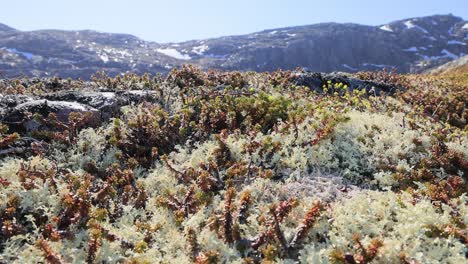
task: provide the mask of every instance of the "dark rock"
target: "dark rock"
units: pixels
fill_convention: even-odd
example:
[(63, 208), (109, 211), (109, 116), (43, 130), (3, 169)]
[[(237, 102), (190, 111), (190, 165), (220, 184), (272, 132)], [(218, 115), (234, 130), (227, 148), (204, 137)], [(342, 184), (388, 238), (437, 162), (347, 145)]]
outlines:
[(318, 92), (322, 92), (323, 90), (322, 86), (327, 84), (330, 80), (333, 84), (340, 83), (346, 84), (348, 86), (348, 90), (363, 89), (375, 95), (380, 95), (383, 91), (387, 94), (393, 94), (399, 90), (404, 89), (404, 87), (399, 87), (392, 85), (370, 81), (362, 80), (358, 79), (347, 73), (341, 73), (337, 72), (326, 74), (327, 73), (304, 72), (300, 72), (293, 77), (291, 81), (294, 85), (301, 86), (305, 86), (310, 88)]
[(35, 154), (36, 151), (42, 151), (42, 152), (47, 150), (49, 145), (46, 142), (35, 139), (35, 138), (23, 136), (8, 146), (0, 149), (0, 158), (16, 156), (20, 157), (25, 158), (29, 157)]
[(54, 113), (61, 122), (67, 123), (69, 114), (73, 112), (86, 113), (92, 113), (91, 126), (97, 125), (119, 115), (121, 106), (132, 105), (144, 102), (158, 103), (157, 91), (138, 90), (124, 91), (84, 91), (72, 90), (46, 94), (42, 96), (10, 95), (0, 97), (0, 120), (16, 131), (22, 131), (27, 132), (49, 128), (44, 127), (33, 118), (31, 114), (39, 114), (46, 118), (50, 113)]
[(116, 93), (118, 97), (124, 101), (126, 105), (132, 104), (136, 104), (144, 102), (148, 102), (155, 103), (159, 101), (159, 99), (157, 96), (158, 92), (157, 91), (147, 90), (130, 90), (128, 91), (117, 91)]
[(294, 85), (299, 86), (305, 86), (310, 88), (316, 91), (322, 91), (322, 86), (325, 82), (322, 77), (322, 73), (315, 73), (309, 72), (311, 73), (297, 73), (293, 78), (291, 81)]
[(2, 118), (2, 122), (8, 124), (12, 130), (28, 132), (49, 128), (44, 128), (42, 124), (36, 120), (32, 114), (39, 114), (44, 117), (47, 117), (50, 113), (54, 113), (59, 121), (67, 124), (70, 113), (74, 112), (83, 113), (91, 113), (92, 117), (90, 120), (90, 125), (98, 125), (100, 122), (99, 111), (92, 107), (75, 102), (57, 101), (51, 101), (44, 99), (40, 100), (33, 100), (22, 103), (6, 111)]
[(143, 101), (157, 103), (156, 91), (137, 90), (125, 91), (114, 91), (110, 90), (108, 91), (66, 91), (48, 94), (43, 98), (50, 100), (74, 102), (89, 106), (98, 110), (102, 121), (106, 121), (111, 118), (117, 116), (120, 112), (120, 108), (126, 105), (137, 104)]
[(116, 115), (119, 111), (121, 104), (116, 96), (115, 92), (93, 92), (71, 91), (65, 91), (51, 94), (49, 94), (44, 97), (49, 100), (54, 100), (72, 102), (76, 102), (81, 104), (86, 105), (98, 110), (100, 115), (100, 119), (104, 121)]
[(34, 97), (25, 95), (0, 95), (0, 107), (2, 108), (11, 107), (15, 107), (16, 105), (24, 103), (28, 101), (34, 100)]

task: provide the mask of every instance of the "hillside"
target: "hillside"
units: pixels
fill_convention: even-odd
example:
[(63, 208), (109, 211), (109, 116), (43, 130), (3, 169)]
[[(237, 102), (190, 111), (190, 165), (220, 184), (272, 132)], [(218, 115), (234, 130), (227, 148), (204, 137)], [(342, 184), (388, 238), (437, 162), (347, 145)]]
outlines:
[(432, 69), (428, 69), (427, 73), (438, 74), (445, 74), (453, 72), (463, 72), (468, 73), (468, 55), (459, 58), (442, 65)]
[(267, 73), (203, 71), (191, 65), (172, 70), (166, 77), (128, 74), (113, 78), (101, 73), (89, 81), (56, 78), (4, 79), (0, 84), (0, 263), (357, 263), (466, 263), (468, 250), (467, 215), (468, 168), (467, 103), (468, 94), (466, 73), (455, 72), (439, 75), (401, 75), (387, 72), (321, 73), (298, 70)]
[(468, 22), (454, 15), (435, 15), (426, 17), (412, 18), (377, 26), (330, 23), (267, 30), (251, 34), (177, 43), (158, 43), (142, 40), (132, 35), (103, 33), (92, 31), (69, 31), (53, 30), (23, 31), (15, 30), (5, 25), (0, 25), (0, 72), (6, 77), (33, 76), (57, 76), (88, 79), (96, 71), (104, 70), (113, 76), (124, 72), (145, 73), (167, 73), (174, 67), (178, 67), (184, 64), (195, 64), (205, 69), (212, 68), (226, 70), (257, 71), (290, 70), (300, 67), (313, 71), (326, 72), (338, 71), (353, 72), (368, 70), (395, 69), (399, 72), (421, 72), (448, 62), (468, 53)]

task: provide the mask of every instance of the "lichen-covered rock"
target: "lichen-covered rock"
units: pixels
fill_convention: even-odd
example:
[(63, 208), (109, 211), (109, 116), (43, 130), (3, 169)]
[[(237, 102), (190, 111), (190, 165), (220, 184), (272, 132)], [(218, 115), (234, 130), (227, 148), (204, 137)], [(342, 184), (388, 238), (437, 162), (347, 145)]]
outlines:
[(54, 93), (49, 93), (41, 96), (37, 95), (7, 95), (0, 97), (0, 117), (4, 123), (8, 124), (16, 129), (27, 131), (25, 132), (37, 130), (41, 128), (40, 124), (32, 118), (32, 115), (39, 114), (44, 117), (51, 113), (55, 114), (60, 122), (68, 122), (68, 117), (71, 112), (86, 113), (91, 113), (93, 116), (93, 125), (97, 125), (119, 115), (122, 106), (137, 104), (143, 102), (157, 102), (156, 91), (135, 90), (127, 91), (85, 91), (71, 90)]
[(12, 127), (21, 131), (29, 132), (44, 128), (34, 117), (35, 113), (45, 117), (51, 114), (55, 114), (58, 121), (67, 123), (69, 118), (70, 113), (76, 112), (79, 113), (91, 113), (93, 117), (92, 121), (94, 125), (99, 124), (100, 120), (99, 115), (99, 111), (93, 107), (75, 102), (57, 101), (51, 101), (44, 99), (32, 100), (19, 104), (12, 108), (7, 110), (7, 111), (2, 119), (4, 123), (8, 124)]
[(63, 91), (63, 92), (47, 94), (44, 98), (52, 100), (57, 100), (71, 102), (75, 102), (95, 108), (99, 111), (102, 121), (107, 121), (109, 118), (114, 117), (119, 113), (121, 107), (127, 105), (140, 103), (144, 101), (153, 102), (157, 101), (155, 96), (156, 92), (154, 91), (137, 90), (123, 91), (103, 90), (105, 91)]

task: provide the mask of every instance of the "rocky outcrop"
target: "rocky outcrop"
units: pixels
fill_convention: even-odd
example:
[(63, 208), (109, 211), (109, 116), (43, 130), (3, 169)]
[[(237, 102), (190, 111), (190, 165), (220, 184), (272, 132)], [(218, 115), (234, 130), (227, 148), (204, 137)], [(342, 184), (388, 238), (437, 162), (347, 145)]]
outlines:
[(90, 126), (97, 126), (100, 122), (99, 114), (98, 110), (89, 106), (75, 102), (57, 101), (53, 101), (42, 99), (35, 100), (34, 98), (24, 103), (19, 104), (9, 110), (6, 111), (5, 115), (2, 119), (2, 122), (7, 124), (16, 131), (20, 131), (29, 132), (33, 131), (46, 130), (42, 123), (36, 118), (36, 114), (45, 117), (52, 113), (56, 115), (58, 121), (67, 123), (69, 119), (69, 115), (72, 113), (91, 113)]
[(156, 102), (157, 100), (155, 91), (134, 90), (126, 91), (110, 91), (89, 91), (85, 92), (79, 91), (65, 91), (46, 95), (44, 98), (51, 100), (68, 101), (80, 103), (94, 108), (98, 110), (102, 120), (107, 120), (117, 114), (122, 106), (139, 103), (145, 101), (152, 102)]
[(9, 125), (11, 129), (15, 131), (28, 132), (48, 129), (33, 115), (38, 115), (45, 117), (52, 113), (57, 117), (58, 121), (65, 123), (69, 122), (69, 115), (73, 112), (89, 115), (87, 126), (97, 126), (115, 116), (118, 115), (121, 107), (126, 105), (135, 104), (146, 101), (152, 102), (156, 102), (157, 98), (154, 91), (147, 91), (137, 90), (135, 91), (66, 91), (50, 94), (46, 94), (41, 96), (11, 95), (0, 97), (0, 118), (1, 122)]
[(366, 91), (375, 95), (381, 95), (382, 91), (386, 94), (393, 94), (397, 91), (405, 88), (387, 84), (371, 81), (361, 80), (354, 77), (353, 78), (351, 74), (338, 72), (330, 73), (302, 72), (296, 74), (291, 81), (294, 85), (301, 86), (305, 86), (318, 92), (323, 92), (323, 85), (327, 85), (329, 80), (333, 84), (341, 83), (348, 86), (348, 90), (352, 90), (359, 89), (359, 90), (366, 89)]

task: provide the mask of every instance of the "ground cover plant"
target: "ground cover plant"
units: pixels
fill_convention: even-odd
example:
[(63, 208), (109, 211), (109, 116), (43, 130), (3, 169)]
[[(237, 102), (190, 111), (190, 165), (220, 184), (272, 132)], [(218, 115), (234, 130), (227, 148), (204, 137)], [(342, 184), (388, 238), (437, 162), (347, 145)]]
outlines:
[[(91, 81), (52, 79), (21, 79), (0, 81), (3, 117), (15, 100), (24, 100), (17, 106), (31, 105), (30, 98), (44, 98), (62, 91), (99, 94), (105, 99), (114, 93), (147, 94), (144, 98), (123, 105), (106, 117), (80, 106), (76, 112), (45, 111), (42, 105), (38, 111), (20, 114), (21, 120), (2, 119), (0, 129), (0, 263), (387, 263), (466, 263), (468, 256), (468, 182), (467, 83), (466, 72), (454, 72), (441, 76), (419, 75), (400, 75), (386, 71), (361, 73), (342, 79), (323, 77), (304, 82), (309, 73), (299, 70), (268, 73), (203, 71), (192, 66), (185, 66), (164, 77), (127, 74), (114, 78), (98, 72)], [(375, 86), (357, 87), (350, 82), (355, 79)], [(388, 91), (378, 85), (396, 88)]]

